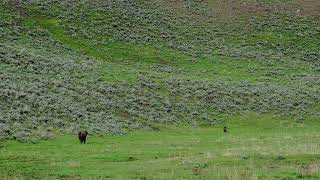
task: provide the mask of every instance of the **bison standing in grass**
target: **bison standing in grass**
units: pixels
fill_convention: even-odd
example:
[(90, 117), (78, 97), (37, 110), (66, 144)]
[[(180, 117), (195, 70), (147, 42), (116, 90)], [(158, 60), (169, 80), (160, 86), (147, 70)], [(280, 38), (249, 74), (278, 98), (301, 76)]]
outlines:
[(224, 126), (223, 130), (225, 134), (226, 132), (227, 134), (228, 129), (227, 126)]
[(86, 141), (86, 137), (88, 134), (88, 132), (86, 131), (79, 131), (78, 135), (79, 137), (80, 142), (81, 144), (84, 143), (85, 145)]

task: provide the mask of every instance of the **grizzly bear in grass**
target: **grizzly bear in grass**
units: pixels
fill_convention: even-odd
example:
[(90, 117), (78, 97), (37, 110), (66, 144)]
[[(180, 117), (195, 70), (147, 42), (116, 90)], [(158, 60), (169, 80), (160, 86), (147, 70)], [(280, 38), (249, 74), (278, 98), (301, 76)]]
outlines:
[(80, 142), (81, 144), (84, 143), (85, 145), (86, 141), (86, 137), (88, 134), (88, 132), (86, 131), (79, 131), (78, 135), (79, 137)]

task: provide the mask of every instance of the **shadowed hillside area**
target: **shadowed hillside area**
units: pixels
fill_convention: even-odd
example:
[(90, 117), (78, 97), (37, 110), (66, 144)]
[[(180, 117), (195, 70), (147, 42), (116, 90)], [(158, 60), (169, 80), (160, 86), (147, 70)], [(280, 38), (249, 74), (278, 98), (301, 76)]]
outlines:
[[(271, 177), (304, 177), (306, 173), (319, 178), (318, 164), (313, 161), (319, 158), (319, 152), (306, 149), (318, 148), (316, 129), (320, 127), (320, 20), (320, 1), (314, 0), (148, 0), (130, 0), (42, 1), (0, 0), (0, 171), (6, 178), (22, 178), (29, 175), (34, 164), (4, 164), (18, 159), (35, 159), (37, 153), (47, 156), (43, 149), (36, 150), (32, 157), (25, 157), (26, 149), (19, 149), (25, 145), (35, 149), (61, 143), (68, 144), (71, 137), (81, 129), (89, 131), (88, 142), (96, 156), (71, 162), (70, 169), (55, 169), (57, 173), (41, 171), (40, 175), (31, 174), (30, 178), (51, 177), (62, 178), (92, 177), (103, 178), (153, 178), (153, 172), (159, 171), (165, 175), (159, 179), (196, 177), (205, 179), (213, 176), (210, 171), (221, 165), (219, 172), (226, 179), (231, 176), (227, 172), (228, 168), (235, 166), (236, 177), (266, 177), (269, 168), (279, 169)], [(122, 176), (116, 173), (99, 174), (92, 169), (84, 172), (82, 165), (96, 158), (103, 161), (109, 158), (116, 159), (110, 167), (114, 168), (127, 157), (134, 158), (124, 160), (127, 164), (119, 169), (138, 163), (142, 166), (151, 162), (160, 161), (159, 169), (153, 168), (134, 174), (135, 168), (125, 168), (129, 176)], [(139, 144), (147, 141), (153, 145), (140, 146), (133, 155), (124, 150), (115, 152), (104, 146), (107, 141), (116, 146), (130, 147), (129, 139), (136, 137)], [(301, 145), (291, 152), (288, 148), (281, 152), (280, 142), (288, 146), (296, 137)], [(236, 128), (236, 132), (225, 137), (219, 130), (226, 125)], [(259, 139), (249, 140), (261, 132), (261, 141), (266, 143), (266, 147), (258, 146), (264, 153), (256, 149), (252, 143), (259, 143)], [(260, 171), (239, 160), (238, 155), (258, 166), (268, 164)], [(180, 168), (170, 171), (180, 160), (184, 162), (188, 156), (194, 157)], [(141, 151), (145, 148), (148, 152), (158, 147), (160, 155), (150, 154), (144, 157)], [(172, 144), (166, 144), (164, 137), (174, 135)], [(194, 142), (201, 145), (190, 150), (187, 145)], [(174, 144), (195, 137), (194, 141), (178, 145)], [(56, 166), (59, 160), (54, 158), (47, 166)], [(103, 156), (99, 159), (98, 154), (111, 152), (110, 157)], [(176, 147), (177, 158), (173, 148), (169, 151), (162, 146)], [(234, 141), (238, 137), (246, 138), (240, 144)], [(211, 151), (215, 143), (224, 143), (217, 146), (218, 150)], [(71, 149), (78, 149), (75, 138)], [(49, 158), (43, 157), (38, 161), (44, 163)], [(279, 145), (272, 144), (272, 135)], [(304, 136), (309, 137), (308, 143), (303, 141)], [(81, 156), (83, 152), (76, 152), (74, 156)], [(90, 145), (90, 134), (92, 139), (97, 138)], [(155, 142), (149, 139), (149, 135), (155, 138)], [(265, 149), (273, 149), (272, 155)], [(214, 134), (211, 140), (209, 131)], [(13, 171), (15, 166), (22, 168)], [(190, 175), (186, 176), (184, 167)], [(220, 159), (215, 162), (211, 157)], [(159, 160), (150, 160), (156, 156)], [(262, 129), (255, 129), (255, 124)]]

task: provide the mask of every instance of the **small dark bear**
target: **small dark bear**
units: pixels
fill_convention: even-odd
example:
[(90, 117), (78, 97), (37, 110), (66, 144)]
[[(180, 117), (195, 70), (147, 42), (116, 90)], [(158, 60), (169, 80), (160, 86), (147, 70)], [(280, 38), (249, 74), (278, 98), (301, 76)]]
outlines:
[(88, 134), (88, 132), (86, 131), (79, 131), (78, 135), (79, 137), (80, 142), (81, 144), (84, 143), (85, 145), (86, 141), (86, 137)]
[(227, 127), (225, 125), (223, 129), (224, 133), (227, 133)]

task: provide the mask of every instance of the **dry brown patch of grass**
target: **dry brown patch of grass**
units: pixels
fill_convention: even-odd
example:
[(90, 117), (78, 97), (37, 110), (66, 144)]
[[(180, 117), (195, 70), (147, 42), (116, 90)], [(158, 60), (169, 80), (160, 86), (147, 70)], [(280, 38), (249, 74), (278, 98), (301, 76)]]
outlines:
[(319, 165), (317, 164), (307, 164), (303, 166), (302, 169), (302, 174), (301, 174), (303, 178), (307, 177), (311, 177), (318, 174), (319, 172)]
[(209, 3), (212, 8), (220, 15), (226, 16), (230, 16), (249, 15), (253, 15), (262, 14), (270, 12), (272, 12), (275, 8), (264, 4), (259, 4), (258, 2), (254, 1), (248, 1), (228, 0), (211, 0)]
[(226, 16), (230, 16), (253, 15), (258, 15), (272, 13), (286, 13), (300, 15), (320, 15), (320, 0), (294, 0), (286, 2), (276, 2), (269, 4), (264, 3), (260, 3), (254, 0), (241, 0), (243, 1), (235, 0), (210, 0), (209, 4), (218, 14)]

